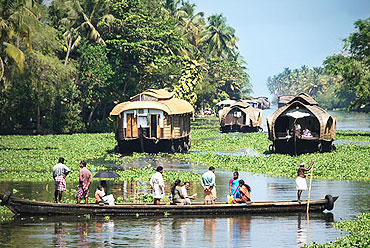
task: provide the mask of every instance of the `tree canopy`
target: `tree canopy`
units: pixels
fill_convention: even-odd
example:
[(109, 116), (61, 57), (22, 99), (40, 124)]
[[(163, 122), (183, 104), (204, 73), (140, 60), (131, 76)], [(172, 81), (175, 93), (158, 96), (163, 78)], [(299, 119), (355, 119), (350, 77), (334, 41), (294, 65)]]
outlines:
[(319, 67), (309, 68), (306, 66), (296, 69), (285, 68), (283, 72), (268, 78), (267, 83), (268, 88), (271, 93), (277, 95), (296, 94), (302, 92), (307, 93), (313, 97), (326, 108), (340, 108), (370, 110), (370, 18), (363, 20), (359, 20), (354, 23), (355, 31), (348, 38), (344, 39), (344, 45), (341, 53), (327, 57), (323, 63), (323, 67)]
[(127, 100), (133, 95), (149, 88), (164, 88), (175, 92), (176, 96), (188, 100), (197, 109), (212, 106), (218, 101), (229, 98), (238, 99), (251, 93), (252, 89), (245, 61), (241, 58), (236, 44), (238, 40), (232, 27), (228, 25), (227, 20), (221, 13), (205, 17), (203, 12), (195, 12), (195, 5), (189, 1), (175, 0), (55, 0), (51, 1), (31, 0), (0, 0), (0, 40), (2, 44), (0, 51), (0, 101), (1, 105), (0, 114), (1, 132), (11, 132), (24, 131), (42, 133), (51, 132), (100, 131), (111, 130), (110, 110), (119, 102)]

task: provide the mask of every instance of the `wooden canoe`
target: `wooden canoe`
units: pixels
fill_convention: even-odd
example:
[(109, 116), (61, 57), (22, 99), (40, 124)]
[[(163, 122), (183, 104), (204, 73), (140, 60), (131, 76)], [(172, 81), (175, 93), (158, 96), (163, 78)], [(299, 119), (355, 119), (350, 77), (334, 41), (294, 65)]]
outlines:
[[(113, 206), (93, 204), (74, 204), (60, 203), (60, 204), (48, 202), (26, 200), (17, 198), (9, 194), (5, 195), (0, 195), (1, 205), (6, 205), (14, 214), (21, 215), (80, 215), (89, 214), (94, 215), (113, 216), (115, 215), (134, 216), (175, 215), (221, 215), (244, 214), (273, 213), (290, 213), (305, 212), (307, 207), (307, 200), (300, 203), (296, 201), (277, 201), (255, 202), (240, 204), (233, 204), (217, 203), (214, 205), (205, 205), (195, 202), (191, 205), (167, 205), (163, 204), (158, 206), (151, 204), (118, 204)], [(326, 210), (332, 210), (335, 202), (339, 196), (334, 197), (328, 195), (323, 199), (310, 201), (310, 212), (320, 212)]]

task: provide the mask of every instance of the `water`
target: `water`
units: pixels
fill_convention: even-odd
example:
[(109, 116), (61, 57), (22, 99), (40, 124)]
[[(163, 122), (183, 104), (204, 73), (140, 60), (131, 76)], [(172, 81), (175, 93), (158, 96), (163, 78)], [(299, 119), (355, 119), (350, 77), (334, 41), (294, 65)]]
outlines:
[[(363, 211), (370, 211), (370, 184), (365, 182), (355, 182), (332, 180), (317, 180), (313, 179), (311, 199), (321, 199), (327, 194), (340, 195), (333, 210), (329, 212), (310, 214), (310, 226), (304, 214), (274, 214), (221, 217), (206, 216), (200, 217), (145, 217), (139, 218), (111, 217), (107, 220), (103, 217), (92, 217), (87, 220), (84, 216), (74, 217), (41, 217), (19, 219), (0, 226), (0, 244), (9, 244), (9, 247), (98, 247), (128, 246), (135, 247), (236, 247), (301, 247), (314, 241), (320, 243), (330, 242), (341, 235), (341, 231), (332, 227), (333, 222), (352, 218)], [(294, 183), (294, 178), (272, 177), (250, 173), (240, 172), (240, 178), (244, 179), (252, 188), (251, 196), (253, 201), (286, 200), (296, 198), (296, 191)], [(53, 192), (53, 184), (33, 183), (0, 183), (0, 188), (7, 190), (14, 187), (18, 190), (16, 196), (32, 199), (51, 201)], [(191, 170), (198, 173), (206, 171), (205, 166), (177, 161), (172, 161), (167, 158), (148, 158), (130, 164), (138, 168), (149, 165), (153, 166), (162, 165), (168, 170), (176, 170), (179, 163), (182, 170)], [(147, 182), (138, 183), (134, 182), (109, 182), (109, 189), (116, 196), (125, 194), (131, 196), (147, 190), (136, 186)], [(232, 175), (232, 171), (216, 170), (216, 179), (218, 195), (218, 201), (225, 202), (228, 189), (228, 182)], [(193, 183), (191, 187), (189, 194), (197, 193), (199, 197), (196, 201), (202, 201), (202, 189), (199, 183)], [(168, 196), (170, 188), (168, 181), (165, 190)], [(68, 190), (76, 186), (67, 182)], [(93, 188), (99, 183), (95, 179), (91, 187)], [(303, 192), (303, 199), (307, 199), (307, 192)]]

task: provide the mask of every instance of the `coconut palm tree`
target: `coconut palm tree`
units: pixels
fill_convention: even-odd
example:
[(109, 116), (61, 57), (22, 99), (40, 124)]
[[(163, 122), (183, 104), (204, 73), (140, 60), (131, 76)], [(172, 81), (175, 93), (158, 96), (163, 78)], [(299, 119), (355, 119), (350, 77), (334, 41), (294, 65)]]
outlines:
[(233, 53), (232, 48), (236, 48), (236, 44), (237, 38), (235, 35), (235, 30), (231, 27), (226, 24), (226, 18), (221, 14), (216, 14), (208, 17), (209, 26), (207, 27), (208, 33), (205, 38), (208, 46), (207, 53), (209, 57), (222, 57), (227, 56), (228, 53)]
[(178, 15), (179, 24), (178, 26), (179, 30), (183, 33), (183, 38), (186, 44), (188, 44), (187, 48), (188, 52), (192, 54), (195, 58), (199, 58), (202, 39), (207, 33), (206, 26), (206, 21), (204, 17), (204, 13), (202, 12), (195, 13), (195, 9), (196, 5), (186, 2), (179, 8), (179, 13), (183, 13), (180, 15)]
[(30, 51), (32, 47), (31, 41), (33, 32), (40, 24), (37, 17), (37, 3), (32, 0), (0, 0), (0, 63), (1, 69), (0, 80), (3, 80), (4, 84), (4, 89), (6, 89), (9, 81), (6, 77), (6, 70), (11, 64), (10, 60), (14, 62), (19, 71), (23, 71), (23, 67), (25, 59), (25, 55), (20, 47), (22, 43), (26, 45)]
[(106, 15), (108, 7), (108, 2), (105, 0), (70, 0), (66, 1), (62, 0), (55, 0), (50, 7), (52, 12), (57, 12), (58, 9), (64, 8), (66, 10), (65, 13), (60, 16), (61, 20), (58, 20), (58, 23), (64, 31), (64, 36), (67, 44), (67, 51), (65, 59), (65, 64), (67, 64), (70, 54), (79, 44), (83, 37), (87, 38), (97, 43), (104, 44), (105, 46), (105, 42), (102, 38), (97, 28), (100, 21), (104, 19), (111, 18), (111, 15)]

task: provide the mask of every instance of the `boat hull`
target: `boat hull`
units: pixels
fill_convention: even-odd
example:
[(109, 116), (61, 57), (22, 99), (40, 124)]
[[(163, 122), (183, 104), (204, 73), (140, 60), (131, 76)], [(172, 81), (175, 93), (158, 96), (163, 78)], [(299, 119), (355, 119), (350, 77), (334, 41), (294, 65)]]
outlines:
[[(222, 215), (245, 214), (272, 213), (294, 213), (305, 212), (307, 208), (307, 200), (300, 203), (296, 201), (283, 201), (261, 202), (254, 202), (242, 204), (230, 204), (218, 203), (214, 205), (204, 205), (200, 203), (195, 203), (191, 205), (167, 205), (139, 204), (118, 204), (113, 206), (93, 204), (61, 204), (46, 202), (25, 200), (12, 197), (0, 196), (2, 200), (2, 204), (7, 206), (14, 214), (21, 215), (85, 215), (83, 214), (110, 216), (153, 216), (157, 215), (161, 216), (166, 215)], [(309, 201), (310, 212), (320, 212), (333, 209), (334, 203), (338, 197), (326, 196), (325, 199)]]
[(175, 139), (154, 139), (142, 137), (140, 138), (130, 139), (118, 140), (117, 151), (118, 152), (122, 153), (145, 152), (149, 153), (168, 152), (172, 153), (177, 152), (187, 152), (190, 148), (190, 140), (189, 136), (179, 138)]

